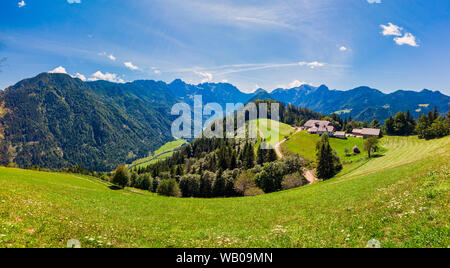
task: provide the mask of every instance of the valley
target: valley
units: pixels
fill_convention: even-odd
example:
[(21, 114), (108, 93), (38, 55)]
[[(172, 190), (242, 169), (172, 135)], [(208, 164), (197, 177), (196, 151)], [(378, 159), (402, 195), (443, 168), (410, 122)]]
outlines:
[(369, 239), (378, 239), (384, 247), (447, 247), (450, 242), (448, 225), (449, 177), (450, 137), (427, 141), (419, 140), (415, 137), (383, 137), (381, 143), (386, 151), (379, 157), (370, 159), (358, 168), (327, 181), (286, 191), (252, 197), (203, 199), (188, 199), (165, 197), (143, 191), (111, 190), (105, 182), (87, 176), (33, 171), (8, 168), (0, 168), (0, 247), (64, 247), (68, 239), (79, 239), (84, 247), (365, 247)]

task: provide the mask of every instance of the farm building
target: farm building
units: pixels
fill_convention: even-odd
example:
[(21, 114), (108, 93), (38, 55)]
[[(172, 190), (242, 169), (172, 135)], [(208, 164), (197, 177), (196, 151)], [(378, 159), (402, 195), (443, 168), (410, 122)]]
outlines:
[(381, 129), (368, 128), (364, 128), (362, 129), (353, 129), (352, 134), (356, 136), (357, 137), (369, 138), (370, 137), (378, 137), (380, 134)]
[(310, 120), (306, 122), (304, 126), (310, 134), (317, 134), (321, 135), (325, 133), (327, 133), (329, 136), (333, 136), (334, 130), (334, 126), (332, 126), (331, 122), (323, 120)]
[(304, 124), (304, 128), (306, 129), (309, 134), (317, 134), (321, 135), (327, 133), (331, 137), (341, 138), (345, 139), (347, 137), (357, 137), (361, 138), (378, 137), (380, 134), (380, 129), (368, 128), (357, 129), (353, 129), (352, 133), (347, 134), (343, 131), (335, 131), (335, 128), (330, 121), (322, 120), (309, 120)]
[(337, 138), (346, 139), (346, 135), (345, 131), (337, 131), (333, 133), (333, 136)]

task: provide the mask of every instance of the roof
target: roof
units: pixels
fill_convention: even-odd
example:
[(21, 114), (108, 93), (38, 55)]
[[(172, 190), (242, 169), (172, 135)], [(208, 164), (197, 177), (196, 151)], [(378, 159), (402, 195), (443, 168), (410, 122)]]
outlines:
[(314, 127), (311, 128), (307, 131), (310, 132), (317, 132), (318, 130), (318, 128), (314, 126)]
[(354, 129), (353, 128), (352, 133), (357, 134), (362, 134), (363, 129)]
[(307, 121), (304, 125), (306, 127), (310, 128), (314, 126), (327, 126), (331, 124), (331, 122), (324, 120), (311, 120)]
[(379, 136), (380, 134), (380, 129), (368, 128), (363, 128), (361, 133), (362, 135)]
[(335, 134), (333, 135), (338, 136), (344, 136), (347, 134), (343, 131), (337, 131), (333, 133)]

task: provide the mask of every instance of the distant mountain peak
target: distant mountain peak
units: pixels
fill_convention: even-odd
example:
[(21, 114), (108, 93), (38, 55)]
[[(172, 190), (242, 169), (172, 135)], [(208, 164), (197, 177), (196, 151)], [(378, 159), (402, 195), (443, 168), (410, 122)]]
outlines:
[(266, 93), (269, 93), (267, 91), (261, 88), (259, 88), (252, 94)]

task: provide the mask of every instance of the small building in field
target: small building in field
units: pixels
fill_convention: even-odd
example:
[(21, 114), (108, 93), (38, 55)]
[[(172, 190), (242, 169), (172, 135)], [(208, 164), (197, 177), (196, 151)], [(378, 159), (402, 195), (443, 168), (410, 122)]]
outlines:
[(346, 139), (346, 135), (345, 131), (337, 131), (333, 133), (333, 136), (337, 138)]
[(363, 138), (378, 137), (380, 136), (381, 129), (367, 128), (363, 128), (361, 133), (363, 137)]
[(379, 136), (381, 131), (380, 129), (368, 128), (365, 128), (361, 129), (353, 129), (352, 134), (353, 135), (356, 137), (365, 138), (373, 137), (377, 137)]
[(354, 137), (358, 137), (362, 138), (363, 137), (362, 133), (363, 129), (354, 129), (352, 130), (352, 134)]

